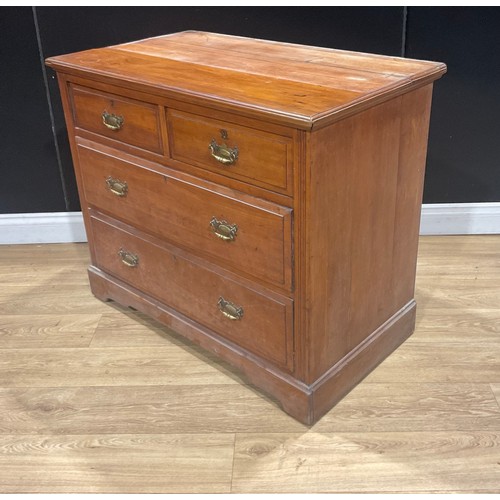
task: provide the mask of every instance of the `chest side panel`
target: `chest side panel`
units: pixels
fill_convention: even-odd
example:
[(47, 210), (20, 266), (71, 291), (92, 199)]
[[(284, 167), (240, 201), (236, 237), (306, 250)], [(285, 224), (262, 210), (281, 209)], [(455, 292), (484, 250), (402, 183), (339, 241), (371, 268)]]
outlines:
[(308, 382), (312, 383), (338, 362), (358, 349), (383, 324), (413, 299), (414, 280), (423, 173), (425, 165), (425, 141), (431, 88), (429, 87), (382, 104), (311, 134), (309, 149), (310, 169), (304, 236), (306, 240), (306, 309), (305, 332), (308, 348)]

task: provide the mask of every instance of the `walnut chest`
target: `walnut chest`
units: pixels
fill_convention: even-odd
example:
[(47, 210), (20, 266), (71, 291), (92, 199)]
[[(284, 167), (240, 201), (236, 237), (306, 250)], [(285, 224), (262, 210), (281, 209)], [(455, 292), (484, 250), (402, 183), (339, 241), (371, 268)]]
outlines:
[(278, 400), (285, 411), (304, 423), (313, 424), (413, 332), (415, 320), (414, 288), (421, 201), (433, 81), (447, 71), (444, 64), (281, 43), (201, 32), (190, 31), (51, 58), (46, 63), (57, 70), (91, 256), (90, 281), (94, 295), (143, 311), (242, 370), (251, 382)]

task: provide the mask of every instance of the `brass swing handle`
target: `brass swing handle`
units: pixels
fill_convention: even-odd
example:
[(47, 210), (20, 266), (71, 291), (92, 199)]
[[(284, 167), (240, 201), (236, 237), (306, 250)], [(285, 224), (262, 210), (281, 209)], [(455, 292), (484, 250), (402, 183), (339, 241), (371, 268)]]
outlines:
[(120, 197), (126, 197), (128, 190), (128, 186), (127, 182), (109, 176), (106, 180), (106, 184), (108, 189), (114, 194)]
[(243, 316), (244, 312), (242, 307), (238, 306), (231, 302), (226, 300), (221, 296), (218, 301), (218, 305), (219, 309), (223, 315), (227, 318), (231, 320), (241, 320)]
[(120, 257), (122, 262), (126, 265), (130, 267), (137, 267), (139, 263), (139, 259), (138, 255), (134, 254), (123, 249), (120, 249), (118, 253)]
[(219, 162), (226, 165), (230, 165), (235, 163), (238, 158), (238, 148), (235, 146), (234, 148), (230, 148), (225, 144), (219, 145), (214, 138), (209, 144), (209, 148), (211, 151), (211, 155)]
[(112, 130), (120, 130), (122, 127), (124, 123), (124, 117), (122, 116), (109, 113), (105, 110), (102, 114), (102, 121), (104, 125), (108, 128)]
[(225, 241), (234, 241), (239, 227), (235, 224), (231, 224), (224, 220), (219, 220), (215, 217), (212, 217), (210, 224), (215, 235), (219, 238)]

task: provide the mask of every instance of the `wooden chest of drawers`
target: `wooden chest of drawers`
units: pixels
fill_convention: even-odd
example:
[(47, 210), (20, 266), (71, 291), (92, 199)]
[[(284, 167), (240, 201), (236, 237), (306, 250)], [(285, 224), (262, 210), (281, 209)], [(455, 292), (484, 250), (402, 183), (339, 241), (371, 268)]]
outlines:
[(92, 260), (89, 273), (93, 294), (145, 312), (241, 369), (254, 384), (273, 395), (292, 416), (307, 424), (314, 423), (413, 332), (415, 317), (414, 281), (432, 85), (446, 70), (445, 64), (301, 46), (199, 32), (186, 32), (51, 58), (46, 63), (57, 70)]

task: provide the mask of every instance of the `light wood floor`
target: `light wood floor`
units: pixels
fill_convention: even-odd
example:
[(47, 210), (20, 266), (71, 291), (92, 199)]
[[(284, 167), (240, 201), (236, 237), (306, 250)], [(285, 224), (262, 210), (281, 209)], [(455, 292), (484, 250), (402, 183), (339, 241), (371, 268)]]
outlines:
[(282, 412), (275, 403), (247, 384), (237, 373), (140, 314), (94, 298), (89, 291), (86, 274), (87, 246), (83, 244), (0, 246), (0, 492), (405, 492), (500, 492), (500, 236), (446, 237), (421, 237), (417, 284), (417, 332), (316, 425), (309, 429)]

